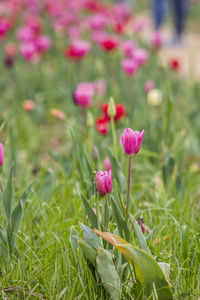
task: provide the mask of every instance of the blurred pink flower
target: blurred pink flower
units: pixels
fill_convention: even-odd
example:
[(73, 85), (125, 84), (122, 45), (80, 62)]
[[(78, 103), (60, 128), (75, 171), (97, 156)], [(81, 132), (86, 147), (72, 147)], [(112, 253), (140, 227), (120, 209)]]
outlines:
[(76, 102), (77, 105), (84, 108), (90, 107), (92, 104), (92, 100), (95, 92), (93, 83), (86, 82), (84, 83), (82, 83), (78, 84), (77, 88), (74, 93), (74, 98)]
[(99, 96), (103, 96), (105, 92), (106, 88), (106, 81), (103, 79), (99, 79), (93, 82), (93, 83), (95, 91), (95, 93)]
[(121, 47), (120, 45), (123, 55), (126, 57), (132, 58), (134, 54), (134, 51), (136, 47), (134, 42), (131, 40), (128, 40), (121, 42)]
[(144, 85), (145, 92), (147, 93), (151, 90), (155, 88), (155, 85), (153, 81), (149, 80), (147, 80)]
[(74, 40), (71, 45), (65, 49), (64, 53), (65, 57), (71, 58), (72, 59), (79, 60), (81, 59), (89, 53), (91, 49), (91, 47), (89, 43), (85, 41), (81, 40)]
[(160, 32), (158, 31), (156, 31), (153, 36), (152, 38), (151, 45), (154, 50), (159, 49), (162, 45), (162, 37)]
[(142, 66), (147, 62), (148, 58), (148, 52), (144, 49), (140, 48), (136, 48), (138, 49), (135, 49), (134, 53), (134, 57), (139, 66)]
[(137, 63), (134, 59), (126, 58), (122, 60), (121, 65), (123, 70), (125, 74), (130, 76), (133, 75), (134, 75), (138, 68), (138, 64)]
[(105, 161), (104, 162), (105, 170), (107, 171), (112, 170), (111, 162), (110, 161), (109, 157), (106, 157)]
[(51, 45), (51, 41), (50, 37), (46, 36), (38, 36), (35, 41), (35, 45), (37, 50), (39, 53), (43, 53), (47, 51), (50, 47)]
[(29, 27), (25, 26), (27, 27), (23, 26), (25, 27), (21, 27), (17, 32), (17, 38), (22, 42), (26, 43), (28, 42), (32, 42), (34, 40), (35, 34), (33, 30)]
[(33, 62), (36, 57), (37, 50), (34, 44), (30, 42), (29, 43), (25, 43), (20, 46), (20, 52), (24, 58), (26, 60), (30, 62)]

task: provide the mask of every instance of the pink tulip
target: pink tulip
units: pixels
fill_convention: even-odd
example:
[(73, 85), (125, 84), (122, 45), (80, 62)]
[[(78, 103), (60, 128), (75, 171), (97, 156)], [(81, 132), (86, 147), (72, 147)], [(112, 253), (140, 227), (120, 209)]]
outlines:
[(20, 40), (22, 42), (26, 43), (31, 42), (33, 41), (35, 36), (34, 32), (30, 27), (26, 26), (27, 27), (21, 27), (17, 32), (17, 36), (18, 40)]
[(161, 47), (162, 43), (162, 37), (160, 33), (161, 32), (155, 32), (154, 34), (151, 42), (152, 46), (153, 49), (157, 49)]
[(141, 146), (142, 140), (145, 132), (144, 129), (141, 133), (137, 131), (133, 131), (132, 129), (128, 128), (126, 128), (123, 133), (121, 137), (121, 140), (122, 146), (126, 154), (131, 155), (136, 155), (139, 151)]
[(105, 161), (104, 162), (105, 170), (107, 171), (112, 170), (111, 162), (110, 161), (109, 157), (106, 157)]
[(145, 49), (139, 48), (140, 49), (135, 49), (134, 56), (135, 59), (137, 63), (141, 66), (145, 64), (147, 62), (148, 58), (148, 53)]
[(130, 76), (134, 74), (137, 70), (138, 69), (138, 65), (135, 60), (127, 58), (125, 59), (123, 59), (121, 65), (123, 70), (125, 74)]
[(0, 143), (0, 168), (3, 164), (4, 160), (4, 148), (2, 143)]
[(144, 85), (144, 89), (147, 94), (150, 90), (151, 90), (155, 88), (155, 85), (153, 81), (149, 80), (147, 80)]
[(78, 106), (86, 108), (86, 107), (90, 107), (92, 104), (92, 99), (94, 95), (95, 89), (94, 91), (94, 87), (92, 83), (86, 82), (87, 83), (82, 83), (78, 84), (78, 86), (75, 92), (74, 93), (74, 98)]
[(99, 191), (101, 196), (103, 196), (110, 193), (112, 189), (112, 172), (111, 170), (103, 172), (101, 171), (99, 171), (97, 172), (95, 181), (97, 185), (97, 187)]
[(123, 41), (121, 44), (121, 48), (122, 52), (125, 57), (132, 58), (134, 54), (134, 51), (136, 47), (134, 42), (131, 40), (125, 40), (127, 41)]
[(28, 62), (32, 62), (35, 58), (36, 56), (36, 52), (37, 50), (34, 44), (29, 42), (30, 43), (25, 43), (20, 46), (20, 51), (25, 60), (30, 61)]
[(39, 53), (43, 53), (45, 52), (50, 48), (51, 44), (51, 39), (47, 36), (38, 36), (35, 41), (35, 45), (37, 49), (37, 50)]

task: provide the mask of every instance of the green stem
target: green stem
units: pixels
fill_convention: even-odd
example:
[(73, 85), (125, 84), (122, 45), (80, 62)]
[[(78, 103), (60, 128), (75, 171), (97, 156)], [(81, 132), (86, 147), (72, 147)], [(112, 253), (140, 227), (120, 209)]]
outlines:
[(97, 229), (100, 230), (101, 230), (100, 226), (99, 213), (99, 207), (98, 198), (98, 194), (96, 190), (96, 183), (95, 186), (95, 195), (96, 205), (96, 209), (97, 223)]
[(105, 196), (104, 207), (104, 226), (106, 230), (108, 226), (108, 203), (107, 196)]
[(114, 121), (114, 117), (111, 117), (111, 128), (112, 132), (113, 144), (115, 156), (117, 156), (117, 149), (116, 136), (115, 125)]
[(131, 170), (131, 156), (129, 156), (129, 160), (128, 173), (127, 189), (127, 196), (126, 211), (126, 217), (128, 220), (129, 215), (130, 199), (130, 186)]

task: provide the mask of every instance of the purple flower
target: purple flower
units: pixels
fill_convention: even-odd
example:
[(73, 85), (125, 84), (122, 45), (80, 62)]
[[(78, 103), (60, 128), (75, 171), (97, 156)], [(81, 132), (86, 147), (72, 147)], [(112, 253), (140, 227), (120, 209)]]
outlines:
[(140, 149), (143, 137), (145, 132), (144, 129), (141, 133), (138, 131), (133, 131), (132, 129), (128, 128), (126, 128), (123, 133), (121, 137), (121, 142), (124, 150), (126, 154), (130, 155), (134, 155), (138, 153)]

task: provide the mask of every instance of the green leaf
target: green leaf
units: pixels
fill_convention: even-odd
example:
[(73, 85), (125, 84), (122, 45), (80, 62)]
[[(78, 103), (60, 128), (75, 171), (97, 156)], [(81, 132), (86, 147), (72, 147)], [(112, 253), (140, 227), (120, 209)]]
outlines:
[(101, 244), (99, 238), (93, 233), (91, 229), (83, 224), (80, 224), (83, 234), (87, 244), (91, 245), (90, 246), (96, 250), (100, 247), (101, 247)]
[(120, 300), (121, 298), (121, 291), (119, 274), (118, 273), (113, 262), (111, 253), (109, 251), (102, 248), (99, 248), (98, 253), (96, 258), (97, 270), (100, 277), (103, 285), (106, 290), (110, 296), (112, 300)]
[(151, 254), (151, 252), (148, 246), (144, 235), (140, 227), (133, 216), (131, 215), (130, 214), (130, 219), (131, 219), (135, 234), (139, 244), (139, 247), (148, 253)]
[(25, 204), (29, 193), (32, 186), (32, 182), (26, 189), (20, 198), (18, 202), (18, 203), (14, 209), (12, 213), (11, 222), (11, 252), (12, 252), (15, 246), (16, 238), (16, 233), (18, 232), (21, 221), (23, 217), (24, 209)]
[(78, 233), (74, 228), (72, 225), (70, 228), (70, 233), (69, 240), (71, 245), (76, 252), (77, 247), (78, 249), (78, 244), (77, 240), (79, 239), (78, 234)]
[(95, 267), (96, 265), (96, 260), (97, 252), (88, 244), (81, 240), (78, 240), (79, 247), (81, 251), (82, 252), (85, 259)]
[(112, 206), (113, 214), (116, 220), (119, 232), (122, 238), (123, 236), (123, 232), (124, 232), (126, 239), (129, 240), (130, 236), (130, 232), (128, 228), (127, 223), (125, 220), (123, 215), (119, 207), (113, 197), (111, 197), (111, 202)]
[(3, 197), (3, 201), (5, 212), (8, 222), (9, 224), (10, 222), (11, 213), (12, 197), (12, 183), (13, 177), (14, 163), (12, 163), (9, 173), (7, 182), (4, 190)]
[(139, 281), (143, 286), (145, 291), (148, 295), (152, 293), (153, 286), (155, 286), (158, 297), (159, 300), (173, 300), (173, 295), (166, 278), (161, 268), (154, 258), (144, 251), (130, 244), (118, 236), (107, 232), (102, 232), (98, 230), (93, 231), (110, 243), (118, 249), (134, 267), (135, 273)]
[(1, 242), (6, 245), (7, 245), (7, 237), (6, 232), (0, 225), (0, 242)]
[(97, 228), (97, 217), (93, 210), (92, 209), (88, 201), (85, 196), (81, 193), (83, 203), (87, 214), (92, 227), (93, 228)]

